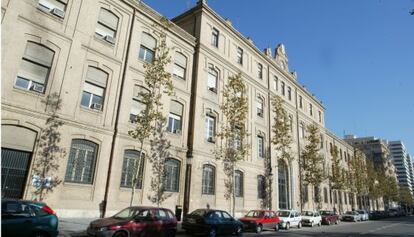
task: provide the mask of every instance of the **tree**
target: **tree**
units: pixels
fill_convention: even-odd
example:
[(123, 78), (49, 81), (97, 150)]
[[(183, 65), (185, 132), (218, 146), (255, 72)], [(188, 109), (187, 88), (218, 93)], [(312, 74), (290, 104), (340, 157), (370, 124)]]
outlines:
[(338, 190), (338, 191), (344, 188), (345, 184), (345, 180), (342, 175), (343, 171), (340, 164), (339, 152), (337, 146), (334, 146), (331, 150), (330, 152), (332, 157), (331, 166), (331, 171), (328, 175), (328, 179), (330, 183), (330, 187), (331, 191), (329, 192), (332, 192), (332, 190)]
[[(164, 140), (164, 129), (166, 119), (162, 112), (163, 105), (161, 101), (162, 96), (166, 95), (170, 96), (174, 94), (174, 89), (170, 73), (166, 71), (166, 67), (171, 61), (169, 54), (169, 49), (166, 44), (166, 35), (165, 30), (170, 27), (170, 23), (167, 19), (163, 19), (159, 35), (159, 43), (155, 49), (156, 53), (153, 62), (144, 64), (145, 72), (144, 82), (146, 89), (139, 92), (141, 100), (145, 107), (136, 117), (134, 123), (136, 127), (128, 132), (130, 136), (138, 141), (140, 149), (140, 155), (137, 163), (133, 168), (132, 193), (131, 191), (130, 207), (133, 203), (135, 190), (138, 183), (142, 178), (139, 173), (143, 164), (144, 153), (142, 151), (144, 144), (149, 142), (151, 147), (148, 159), (152, 165), (153, 175), (151, 183), (153, 194), (147, 197), (159, 206), (165, 199), (163, 186), (164, 182), (162, 178), (165, 177), (165, 171), (163, 167), (165, 163), (165, 156), (169, 155), (167, 151), (170, 145), (169, 142)], [(159, 29), (157, 25), (154, 25), (154, 32)], [(159, 185), (153, 185), (154, 182), (159, 182)], [(160, 141), (160, 145), (155, 143)]]
[[(320, 139), (319, 130), (318, 126), (314, 124), (309, 124), (306, 128), (308, 136), (306, 136), (307, 144), (302, 151), (302, 157), (301, 168), (303, 175), (303, 180), (306, 185), (310, 184), (314, 187), (319, 187), (320, 185), (325, 179), (323, 168), (324, 157), (319, 153), (320, 149)], [(319, 196), (316, 200), (322, 200)], [(315, 196), (320, 194), (318, 192)], [(303, 205), (303, 199), (302, 202)]]
[(353, 178), (353, 182), (352, 189), (356, 192), (358, 200), (360, 201), (360, 206), (365, 205), (363, 201), (363, 196), (367, 193), (367, 189), (366, 182), (367, 184), (366, 167), (366, 160), (364, 155), (360, 150), (356, 150), (354, 158), (351, 161), (350, 165), (352, 178)]
[(411, 209), (414, 205), (414, 198), (412, 194), (408, 188), (409, 187), (400, 187), (399, 192), (399, 199), (401, 206), (402, 206), (406, 209), (405, 210), (407, 214), (408, 212), (409, 207)]
[[(374, 165), (373, 161), (369, 160), (368, 159), (366, 163), (367, 177), (367, 187), (369, 198), (376, 201), (377, 200), (381, 197), (381, 190), (378, 184), (378, 177), (379, 175), (377, 170)], [(374, 205), (374, 210), (375, 208), (375, 203)]]
[(58, 171), (60, 164), (59, 159), (65, 156), (66, 152), (65, 149), (60, 147), (59, 144), (61, 140), (61, 134), (59, 129), (64, 123), (59, 118), (57, 113), (61, 108), (61, 102), (62, 102), (57, 93), (50, 94), (42, 102), (45, 106), (49, 116), (46, 120), (44, 130), (43, 128), (37, 141), (38, 147), (37, 156), (33, 165), (33, 177), (35, 189), (33, 193), (36, 197), (37, 200), (42, 201), (46, 194), (53, 191), (62, 181), (56, 173)]
[[(290, 120), (287, 112), (283, 105), (284, 103), (283, 99), (278, 96), (272, 97), (272, 110), (274, 114), (273, 120), (272, 131), (273, 134), (271, 142), (273, 144), (277, 154), (275, 163), (278, 164), (278, 161), (281, 160), (288, 162), (290, 168), (293, 157), (291, 149), (292, 138), (291, 133)], [(271, 195), (272, 191), (271, 189), (272, 185), (271, 166), (270, 156), (267, 156), (266, 171), (266, 183), (268, 187), (267, 189), (266, 196), (270, 198), (268, 198), (268, 207), (271, 208)]]
[(223, 171), (226, 176), (225, 185), (226, 190), (225, 197), (227, 200), (231, 199), (231, 204), (232, 214), (235, 215), (235, 185), (234, 181), (235, 173), (235, 167), (238, 162), (244, 159), (248, 151), (248, 147), (246, 143), (247, 137), (248, 136), (246, 127), (248, 107), (246, 93), (246, 87), (240, 73), (229, 77), (223, 91), (223, 100), (220, 107), (224, 117), (219, 129), (217, 136), (220, 140), (220, 145), (216, 147), (214, 152), (217, 160), (221, 160), (223, 164)]

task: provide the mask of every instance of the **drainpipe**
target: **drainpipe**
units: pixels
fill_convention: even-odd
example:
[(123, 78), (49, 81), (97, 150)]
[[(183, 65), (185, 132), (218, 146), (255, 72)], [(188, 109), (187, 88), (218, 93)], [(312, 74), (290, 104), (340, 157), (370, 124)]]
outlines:
[(106, 212), (107, 208), (107, 204), (109, 191), (110, 180), (112, 172), (112, 165), (114, 157), (115, 148), (116, 142), (116, 138), (118, 134), (118, 128), (120, 112), (123, 97), (123, 93), (128, 63), (129, 59), (129, 55), (131, 43), (132, 34), (133, 32), (136, 14), (136, 9), (132, 6), (126, 2), (123, 2), (130, 6), (133, 10), (133, 15), (130, 29), (129, 30), (129, 35), (128, 42), (126, 50), (126, 56), (122, 76), (121, 80), (120, 93), (119, 99), (117, 105), (115, 122), (114, 129), (114, 133), (112, 139), (109, 162), (108, 165), (107, 178), (106, 182), (105, 189), (104, 199), (100, 205), (102, 209), (101, 218), (105, 217)]

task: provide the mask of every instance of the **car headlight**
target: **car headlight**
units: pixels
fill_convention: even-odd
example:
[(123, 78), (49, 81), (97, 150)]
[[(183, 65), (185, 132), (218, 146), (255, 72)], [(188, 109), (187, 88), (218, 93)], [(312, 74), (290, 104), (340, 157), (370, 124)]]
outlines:
[(97, 230), (99, 231), (107, 231), (108, 229), (108, 227), (102, 227)]

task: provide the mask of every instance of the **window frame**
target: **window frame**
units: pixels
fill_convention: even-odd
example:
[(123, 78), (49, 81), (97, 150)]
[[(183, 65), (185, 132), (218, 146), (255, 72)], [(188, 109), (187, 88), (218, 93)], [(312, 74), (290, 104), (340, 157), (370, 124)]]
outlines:
[[(111, 44), (115, 44), (115, 40), (117, 39), (117, 35), (118, 31), (119, 23), (120, 18), (112, 11), (106, 8), (102, 7), (101, 6), (98, 16), (97, 25), (95, 29), (95, 36), (99, 37), (99, 38), (103, 39), (107, 42)], [(102, 11), (106, 11), (106, 13), (111, 15), (116, 18), (116, 25), (115, 29), (111, 26), (102, 21), (101, 17), (101, 13)], [(97, 30), (99, 26), (103, 27), (108, 30), (113, 32), (113, 35), (103, 35), (97, 32)], [(108, 36), (112, 37), (112, 40), (107, 39)]]
[[(90, 66), (86, 67), (88, 68), (84, 82), (83, 87), (81, 98), (80, 105), (83, 108), (90, 109), (96, 111), (103, 111), (103, 109), (106, 97), (107, 87), (109, 78), (109, 74), (105, 71), (98, 67), (88, 65)], [(105, 83), (105, 87), (103, 87), (103, 86), (88, 80), (88, 76), (89, 68), (93, 68), (99, 71), (104, 73), (106, 76)], [(98, 95), (86, 90), (87, 87), (92, 87), (97, 88), (103, 91), (101, 96)], [(101, 105), (100, 103), (101, 108), (94, 108), (96, 104), (100, 104), (98, 103), (93, 103), (95, 97), (97, 97), (101, 99)], [(83, 103), (84, 94), (89, 94), (89, 99), (88, 105), (81, 104)]]
[(218, 29), (213, 27), (211, 37), (211, 45), (217, 48), (219, 48), (219, 39), (220, 33)]
[[(158, 44), (157, 39), (150, 34), (146, 32), (142, 32), (141, 35), (141, 41), (139, 49), (138, 58), (140, 60), (146, 63), (151, 63), (155, 60), (156, 54), (157, 42)], [(148, 45), (146, 45), (143, 39), (144, 38), (144, 34), (145, 35), (153, 39), (154, 41), (154, 48), (152, 48)], [(151, 54), (149, 55), (152, 55), (151, 58), (148, 58), (148, 53), (150, 52)], [(143, 52), (143, 56), (141, 59), (141, 52)]]
[[(66, 169), (65, 175), (64, 182), (71, 183), (88, 184), (92, 185), (94, 182), (97, 161), (98, 157), (99, 149), (99, 145), (91, 141), (84, 139), (72, 139), (68, 160), (68, 163)], [(89, 152), (92, 152), (93, 157), (89, 166), (89, 170), (90, 176), (88, 177), (84, 177), (86, 171), (84, 170), (88, 168), (86, 164)], [(77, 167), (78, 159), (83, 159), (83, 165), (80, 178), (76, 178), (76, 173), (78, 169)], [(70, 166), (72, 152), (75, 152), (74, 155), (72, 167)], [(80, 158), (80, 152), (83, 151), (85, 155)], [(89, 146), (87, 151), (86, 149), (82, 150), (83, 146)]]
[[(140, 151), (128, 149), (124, 150), (123, 163), (121, 173), (121, 178), (120, 187), (125, 188), (132, 188), (133, 179), (135, 174), (134, 172), (135, 172), (138, 167), (133, 167), (131, 171), (128, 169), (130, 165), (131, 160), (134, 160), (132, 166), (138, 165), (140, 158), (141, 160), (141, 165), (138, 176), (138, 181), (135, 188), (140, 189), (142, 189), (143, 181), (145, 166), (145, 154), (144, 152), (142, 156)], [(139, 155), (136, 157), (127, 157), (127, 153), (135, 155)], [(128, 181), (130, 175), (132, 175), (131, 180), (129, 185), (129, 179)], [(131, 172), (133, 173), (128, 173)]]
[(262, 97), (258, 97), (256, 103), (257, 101), (256, 108), (256, 112), (257, 116), (258, 116), (262, 118), (264, 117), (264, 99)]
[(244, 51), (241, 47), (237, 47), (236, 56), (236, 61), (239, 65), (243, 65), (243, 61)]
[(265, 154), (264, 141), (264, 136), (262, 135), (258, 135), (257, 137), (258, 153), (258, 157), (261, 158), (265, 158)]
[[(214, 140), (216, 133), (216, 117), (213, 115), (208, 113), (206, 116), (205, 124), (206, 129), (205, 133), (207, 141), (210, 142), (214, 143), (215, 142)], [(210, 123), (212, 120), (212, 128), (210, 127), (211, 123)]]
[[(46, 13), (48, 13), (52, 15), (60, 18), (63, 19), (65, 18), (68, 2), (67, 1), (55, 0), (39, 0), (37, 8), (42, 11)], [(54, 5), (54, 8), (52, 8), (47, 4), (43, 3), (42, 5), (42, 2), (55, 2), (62, 5), (63, 7), (61, 8), (55, 4), (51, 3), (51, 5)], [(63, 16), (61, 16), (54, 12), (54, 9), (57, 9), (63, 12)]]
[[(167, 158), (165, 164), (165, 172), (164, 187), (165, 191), (170, 192), (179, 192), (180, 186), (181, 161), (174, 158)], [(176, 165), (176, 167), (174, 167), (170, 166), (174, 169), (174, 168), (178, 169), (175, 171), (177, 171), (173, 179), (170, 177), (168, 176), (170, 175), (167, 170), (167, 165), (169, 162)], [(177, 182), (172, 182), (175, 181)]]
[(257, 70), (258, 70), (257, 73), (258, 73), (257, 75), (258, 79), (262, 79), (261, 80), (263, 79), (263, 65), (260, 63), (258, 63)]
[[(216, 70), (213, 66), (209, 66), (208, 68), (207, 83), (207, 89), (212, 92), (217, 94), (218, 88), (218, 82), (219, 74), (218, 70)], [(210, 83), (211, 81), (209, 80), (214, 79), (214, 87), (211, 87), (212, 83)]]
[(264, 176), (262, 175), (257, 175), (257, 198), (260, 199), (265, 199), (266, 197), (266, 181)]
[[(244, 195), (244, 176), (243, 172), (239, 170), (235, 170), (234, 175), (234, 191), (235, 197), (242, 198)], [(237, 175), (239, 177), (237, 178)]]
[(173, 68), (173, 74), (172, 72), (173, 77), (178, 79), (185, 80), (186, 80), (187, 69), (188, 59), (185, 55), (179, 52), (176, 52), (176, 54), (180, 54), (185, 60), (185, 65), (181, 65), (176, 59), (176, 56), (174, 59), (174, 68), (177, 68), (182, 69), (183, 73), (183, 75), (182, 77), (175, 73), (175, 71)]
[[(202, 195), (215, 195), (215, 187), (216, 173), (216, 169), (213, 165), (209, 164), (205, 164), (203, 165), (202, 174)], [(209, 174), (205, 173), (206, 171), (206, 169), (210, 169), (210, 173)]]

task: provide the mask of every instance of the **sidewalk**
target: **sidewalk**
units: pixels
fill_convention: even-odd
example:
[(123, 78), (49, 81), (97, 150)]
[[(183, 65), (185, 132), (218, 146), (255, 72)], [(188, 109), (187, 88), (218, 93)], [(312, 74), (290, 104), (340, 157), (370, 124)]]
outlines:
[[(60, 218), (59, 221), (59, 233), (58, 237), (86, 237), (87, 235), (86, 230), (90, 222), (98, 218)], [(184, 229), (183, 231), (181, 227), (181, 222), (177, 222), (177, 234), (179, 234), (184, 233)]]

